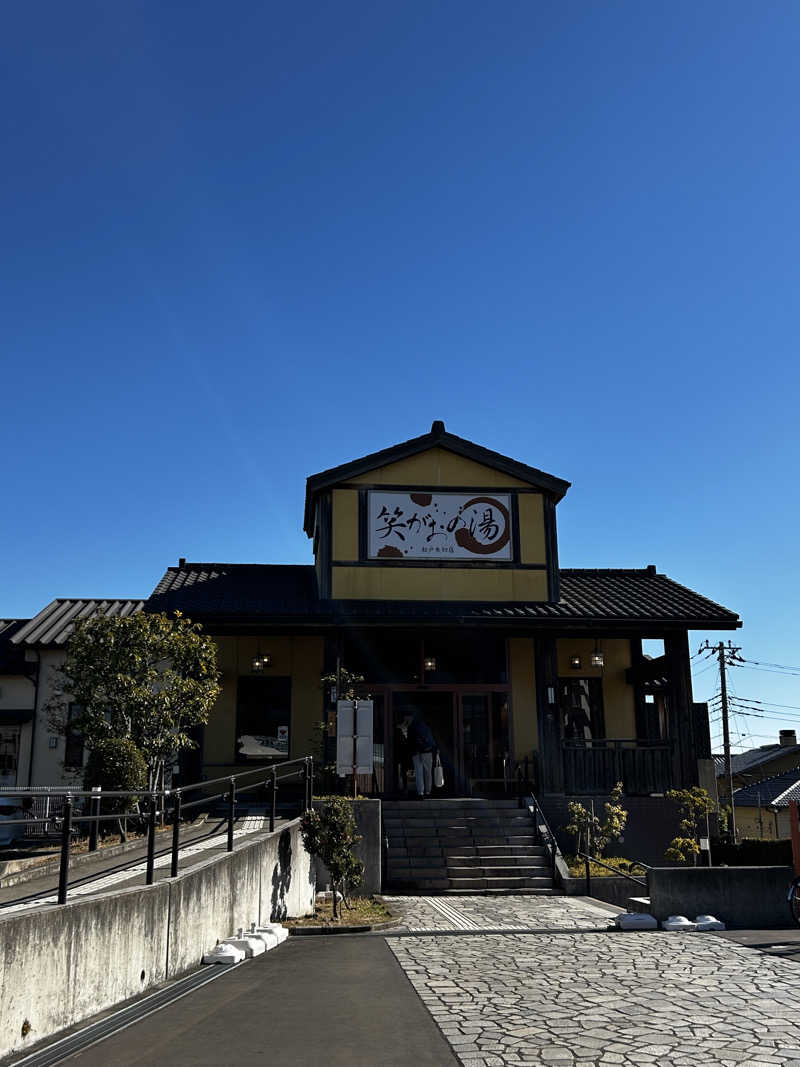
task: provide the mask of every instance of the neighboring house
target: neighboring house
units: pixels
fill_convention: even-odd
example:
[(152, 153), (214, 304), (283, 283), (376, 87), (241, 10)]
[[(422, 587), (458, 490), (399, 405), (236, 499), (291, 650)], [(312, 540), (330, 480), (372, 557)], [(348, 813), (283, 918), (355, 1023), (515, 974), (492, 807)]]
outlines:
[[(797, 742), (796, 731), (792, 729), (779, 730), (779, 738), (777, 742), (732, 755), (731, 766), (734, 789), (747, 786), (755, 781), (760, 781), (800, 765), (800, 746)], [(725, 796), (730, 795), (724, 780), (726, 774), (724, 755), (714, 754), (714, 760), (717, 779), (723, 779), (719, 791)]]
[(68, 730), (65, 737), (49, 730), (46, 706), (53, 692), (52, 670), (64, 663), (66, 642), (73, 631), (75, 621), (99, 615), (124, 616), (142, 610), (143, 600), (95, 599), (59, 599), (53, 601), (32, 619), (0, 624), (0, 733), (6, 740), (5, 773), (0, 785), (23, 787), (45, 785), (73, 785), (80, 781), (86, 754), (80, 733)]
[(21, 630), (28, 620), (0, 620), (0, 786), (28, 785), (25, 768), (30, 764), (30, 748), (35, 702), (34, 670), (25, 661), (23, 650), (11, 643), (12, 636)]
[(789, 816), (789, 805), (791, 801), (800, 802), (800, 766), (795, 766), (790, 770), (752, 783), (734, 791), (737, 833), (740, 838), (779, 839), (788, 839), (791, 835)]

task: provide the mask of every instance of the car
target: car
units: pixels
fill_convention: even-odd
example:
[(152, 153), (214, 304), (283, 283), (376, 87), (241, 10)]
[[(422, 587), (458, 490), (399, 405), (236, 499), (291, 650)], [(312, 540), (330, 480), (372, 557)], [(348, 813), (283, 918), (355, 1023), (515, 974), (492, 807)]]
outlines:
[(24, 810), (19, 800), (15, 798), (5, 797), (0, 797), (0, 847), (11, 845), (15, 839), (20, 838), (24, 835), (24, 826), (15, 821), (24, 818)]

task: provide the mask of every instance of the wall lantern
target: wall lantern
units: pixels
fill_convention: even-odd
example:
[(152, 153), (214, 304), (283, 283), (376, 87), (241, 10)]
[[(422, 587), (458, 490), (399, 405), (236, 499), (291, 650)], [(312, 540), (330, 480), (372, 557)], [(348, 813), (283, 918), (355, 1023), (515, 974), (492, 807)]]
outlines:
[(598, 647), (597, 641), (595, 641), (595, 646), (594, 650), (591, 654), (590, 661), (592, 667), (599, 668), (604, 668), (604, 654)]
[(424, 657), (423, 663), (424, 671), (436, 671), (436, 661), (435, 657)]
[(259, 653), (252, 659), (252, 671), (257, 673), (261, 672), (266, 668), (271, 666), (271, 655), (268, 653), (263, 654)]
[(570, 655), (570, 668), (576, 670), (581, 669), (582, 662), (581, 661), (581, 657), (578, 655)]

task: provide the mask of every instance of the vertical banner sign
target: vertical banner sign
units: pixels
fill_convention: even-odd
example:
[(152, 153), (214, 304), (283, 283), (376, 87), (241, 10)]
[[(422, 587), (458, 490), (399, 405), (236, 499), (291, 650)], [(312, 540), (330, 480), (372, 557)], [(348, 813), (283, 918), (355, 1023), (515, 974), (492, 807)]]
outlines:
[(338, 700), (337, 705), (337, 776), (345, 776), (353, 774), (353, 737), (356, 733), (357, 774), (371, 774), (373, 769), (373, 702), (369, 700), (359, 700), (357, 721), (354, 728), (354, 702), (350, 700)]

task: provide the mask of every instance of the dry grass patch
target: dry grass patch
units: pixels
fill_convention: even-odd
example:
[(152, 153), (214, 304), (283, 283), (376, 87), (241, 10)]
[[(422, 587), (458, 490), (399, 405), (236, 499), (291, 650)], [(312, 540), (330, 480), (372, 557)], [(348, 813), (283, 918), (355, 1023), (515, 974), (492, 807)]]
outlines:
[(331, 899), (317, 902), (313, 915), (286, 919), (283, 924), (288, 927), (306, 927), (310, 926), (333, 927), (340, 927), (370, 925), (389, 921), (393, 916), (382, 903), (372, 898), (352, 898), (349, 907), (341, 902), (339, 904), (339, 917), (334, 919)]

